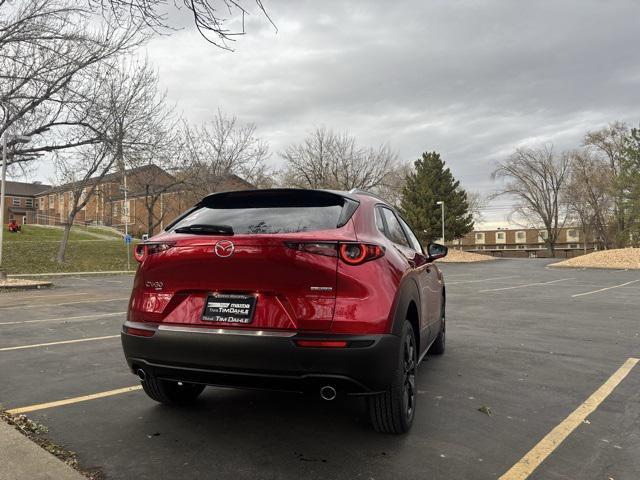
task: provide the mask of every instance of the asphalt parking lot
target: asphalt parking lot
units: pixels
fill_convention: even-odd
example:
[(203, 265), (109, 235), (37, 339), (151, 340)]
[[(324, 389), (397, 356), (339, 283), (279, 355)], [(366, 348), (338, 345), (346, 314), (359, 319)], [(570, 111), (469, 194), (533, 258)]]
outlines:
[[(443, 357), (427, 357), (420, 367), (418, 382), (420, 396), (413, 430), (405, 436), (378, 435), (370, 428), (360, 399), (339, 399), (333, 402), (290, 394), (208, 388), (195, 405), (184, 409), (157, 405), (138, 389), (122, 391), (139, 383), (128, 370), (121, 351), (119, 332), (125, 313), (132, 276), (75, 277), (55, 279), (55, 289), (0, 294), (0, 404), (8, 410), (34, 406), (27, 416), (49, 427), (49, 438), (77, 452), (84, 467), (100, 467), (108, 479), (206, 478), (261, 479), (315, 478), (332, 479), (492, 479), (509, 472), (509, 479), (525, 479), (533, 457), (537, 463), (528, 479), (638, 479), (640, 470), (640, 366), (627, 359), (640, 357), (640, 272), (545, 268), (549, 260), (511, 260), (478, 264), (444, 264), (448, 295), (447, 350)], [(567, 432), (567, 416), (580, 424)], [(610, 378), (626, 364), (626, 376)], [(72, 403), (58, 405), (48, 403), (67, 399)], [(554, 431), (547, 444), (536, 445)], [(596, 399), (585, 403), (596, 392)]]

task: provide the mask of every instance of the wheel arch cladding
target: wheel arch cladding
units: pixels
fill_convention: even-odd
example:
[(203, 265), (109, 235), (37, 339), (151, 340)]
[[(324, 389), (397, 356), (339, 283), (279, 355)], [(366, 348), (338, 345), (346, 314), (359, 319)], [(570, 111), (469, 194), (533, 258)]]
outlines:
[(401, 335), (403, 325), (405, 320), (409, 320), (412, 325), (416, 339), (416, 344), (420, 349), (420, 296), (418, 286), (413, 278), (406, 278), (400, 285), (399, 291), (394, 312), (393, 321), (391, 332), (396, 335)]

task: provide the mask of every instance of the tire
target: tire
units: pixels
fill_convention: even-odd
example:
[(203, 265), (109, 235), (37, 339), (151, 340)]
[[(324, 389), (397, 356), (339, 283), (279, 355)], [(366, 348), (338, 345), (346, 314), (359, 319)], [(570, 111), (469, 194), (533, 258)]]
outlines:
[(181, 405), (191, 403), (201, 394), (205, 387), (205, 385), (165, 380), (147, 377), (144, 381), (141, 382), (144, 391), (150, 398), (160, 403), (171, 405)]
[(393, 382), (388, 391), (368, 397), (368, 406), (371, 423), (376, 431), (384, 433), (392, 433), (397, 434), (406, 433), (412, 425), (415, 415), (415, 406), (417, 395), (416, 383), (417, 365), (417, 359), (418, 355), (414, 331), (409, 321), (405, 321), (403, 327), (401, 338), (401, 346), (397, 362), (398, 366)]
[(444, 297), (441, 310), (441, 329), (429, 350), (430, 354), (440, 355), (444, 354), (445, 350), (446, 330), (446, 321), (445, 308)]

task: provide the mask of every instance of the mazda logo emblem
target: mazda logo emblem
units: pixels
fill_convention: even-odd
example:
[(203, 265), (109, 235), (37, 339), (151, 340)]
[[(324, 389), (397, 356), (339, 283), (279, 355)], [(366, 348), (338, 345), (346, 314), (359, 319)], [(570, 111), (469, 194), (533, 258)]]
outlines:
[(234, 252), (235, 247), (233, 242), (227, 240), (223, 240), (216, 243), (214, 247), (214, 251), (217, 256), (224, 258), (231, 256)]

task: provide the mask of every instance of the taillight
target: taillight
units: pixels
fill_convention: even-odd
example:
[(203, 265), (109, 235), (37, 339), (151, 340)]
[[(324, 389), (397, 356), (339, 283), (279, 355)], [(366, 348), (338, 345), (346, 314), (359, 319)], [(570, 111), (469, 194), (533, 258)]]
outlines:
[(334, 242), (286, 242), (287, 247), (303, 252), (335, 257), (337, 256), (337, 244)]
[(350, 265), (358, 265), (384, 256), (384, 248), (378, 245), (353, 242), (285, 242), (288, 247), (299, 251), (333, 257), (337, 256), (344, 262)]
[(341, 243), (339, 247), (339, 255), (342, 261), (350, 265), (357, 265), (382, 257), (384, 254), (384, 248), (378, 245), (357, 243)]
[(171, 248), (175, 245), (173, 242), (160, 242), (156, 243), (141, 243), (137, 245), (134, 250), (134, 255), (135, 259), (139, 262), (143, 262), (147, 256), (159, 253), (167, 250)]

